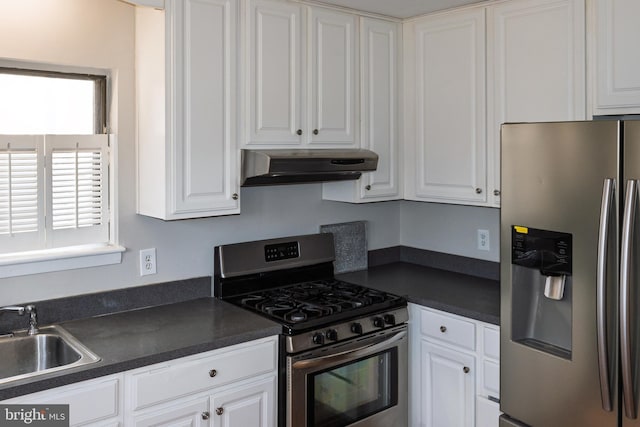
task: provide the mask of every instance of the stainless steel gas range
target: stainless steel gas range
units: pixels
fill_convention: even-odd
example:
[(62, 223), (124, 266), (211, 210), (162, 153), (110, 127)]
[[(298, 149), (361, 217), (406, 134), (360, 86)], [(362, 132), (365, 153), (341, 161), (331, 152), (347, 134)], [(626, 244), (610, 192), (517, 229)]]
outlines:
[(289, 427), (330, 427), (347, 426), (370, 427), (405, 427), (407, 423), (407, 301), (401, 297), (336, 279), (333, 274), (334, 246), (332, 234), (314, 234), (219, 246), (215, 248), (214, 293), (216, 297), (269, 318), (281, 324), (279, 398), (279, 425)]

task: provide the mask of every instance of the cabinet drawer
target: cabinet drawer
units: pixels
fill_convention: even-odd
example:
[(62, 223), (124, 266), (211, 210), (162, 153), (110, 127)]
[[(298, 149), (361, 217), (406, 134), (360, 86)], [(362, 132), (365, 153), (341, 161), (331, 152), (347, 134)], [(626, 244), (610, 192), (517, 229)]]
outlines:
[(457, 318), (427, 310), (422, 310), (421, 317), (421, 330), (423, 334), (438, 340), (470, 350), (475, 351), (475, 327), (474, 323)]
[(488, 328), (490, 327), (483, 327), (483, 338), (484, 356), (492, 358), (498, 360), (500, 355), (500, 333), (498, 329)]
[(102, 425), (118, 425), (117, 419), (109, 422), (102, 421), (120, 416), (121, 382), (121, 374), (94, 380), (90, 380), (78, 383), (15, 398), (2, 402), (8, 404), (69, 404), (69, 426), (83, 426), (93, 422)]
[(488, 393), (490, 395), (497, 398), (499, 397), (500, 379), (500, 369), (498, 364), (492, 361), (484, 360), (483, 363), (483, 384), (484, 388)]
[(159, 403), (258, 375), (274, 371), (277, 366), (277, 358), (276, 339), (265, 342), (260, 342), (247, 346), (212, 352), (155, 365), (133, 373), (129, 374), (128, 378), (133, 406), (135, 410)]

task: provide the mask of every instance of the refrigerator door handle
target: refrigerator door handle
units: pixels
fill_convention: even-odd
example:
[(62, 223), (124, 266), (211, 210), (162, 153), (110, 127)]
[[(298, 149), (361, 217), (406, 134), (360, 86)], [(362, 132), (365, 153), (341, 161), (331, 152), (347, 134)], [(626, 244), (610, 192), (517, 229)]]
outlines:
[(630, 304), (631, 254), (632, 239), (637, 197), (637, 180), (628, 180), (626, 186), (626, 192), (623, 216), (621, 242), (620, 265), (620, 334), (622, 379), (625, 414), (627, 418), (634, 419), (637, 417), (637, 413), (635, 403), (633, 386), (632, 351), (630, 316)]
[(609, 234), (611, 215), (611, 209), (614, 198), (615, 185), (613, 179), (605, 179), (603, 185), (598, 238), (597, 269), (597, 327), (598, 359), (602, 406), (604, 410), (609, 412), (613, 410), (610, 382), (609, 357), (609, 346), (607, 332), (607, 326), (608, 322), (607, 313), (607, 268), (608, 252)]

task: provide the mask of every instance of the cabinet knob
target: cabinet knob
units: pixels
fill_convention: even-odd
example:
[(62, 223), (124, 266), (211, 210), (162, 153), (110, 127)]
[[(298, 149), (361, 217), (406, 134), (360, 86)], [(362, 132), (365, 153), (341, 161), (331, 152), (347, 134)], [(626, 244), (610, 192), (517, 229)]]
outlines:
[(446, 326), (440, 326), (440, 331), (443, 333), (445, 333), (447, 330)]
[(213, 378), (214, 377), (217, 375), (217, 371), (214, 369), (213, 369), (209, 371), (209, 376)]
[(313, 132), (314, 135), (318, 135), (319, 133), (318, 129), (314, 129)]
[(204, 420), (208, 420), (210, 417), (210, 413), (208, 412), (203, 412), (201, 415), (202, 419)]
[(232, 199), (234, 200), (238, 200), (239, 197), (237, 193), (233, 193), (232, 195)]
[(470, 368), (465, 366), (464, 368), (463, 366), (463, 371), (465, 374), (470, 372)]
[(480, 194), (482, 193), (482, 189), (480, 188), (476, 188), (475, 190), (476, 194)]
[(500, 190), (496, 190), (498, 189), (494, 190), (493, 194), (495, 195), (493, 196), (500, 196)]
[(297, 135), (302, 135), (303, 131), (300, 129), (299, 128), (296, 132)]
[(365, 189), (368, 191), (372, 190), (371, 189), (371, 185), (366, 185)]
[(216, 410), (216, 414), (218, 415), (222, 415), (224, 412), (224, 411), (223, 407), (218, 407)]

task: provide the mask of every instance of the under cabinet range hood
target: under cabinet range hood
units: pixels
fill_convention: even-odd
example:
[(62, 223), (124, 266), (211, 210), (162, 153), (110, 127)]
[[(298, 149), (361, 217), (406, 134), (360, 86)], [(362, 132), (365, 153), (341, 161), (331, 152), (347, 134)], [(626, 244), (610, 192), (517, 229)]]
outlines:
[(358, 149), (310, 149), (304, 150), (292, 149), (256, 150), (242, 149), (242, 186), (252, 186), (294, 184), (317, 182), (352, 180), (360, 178), (362, 172), (375, 171), (378, 163), (378, 155), (370, 150)]

